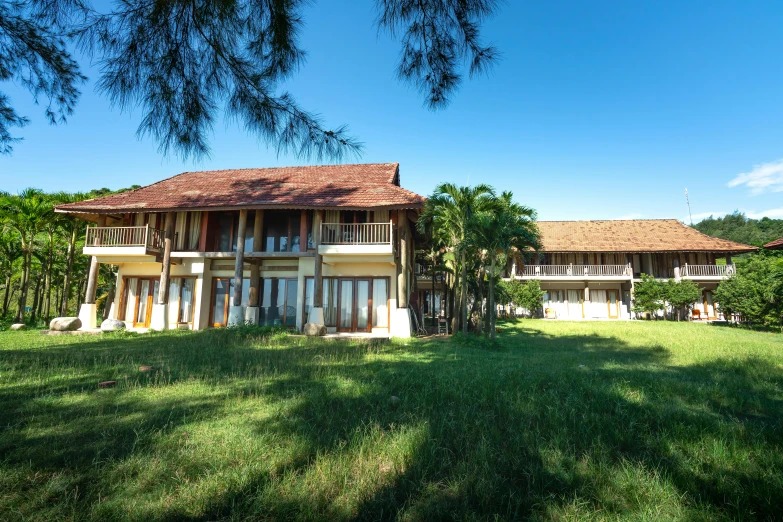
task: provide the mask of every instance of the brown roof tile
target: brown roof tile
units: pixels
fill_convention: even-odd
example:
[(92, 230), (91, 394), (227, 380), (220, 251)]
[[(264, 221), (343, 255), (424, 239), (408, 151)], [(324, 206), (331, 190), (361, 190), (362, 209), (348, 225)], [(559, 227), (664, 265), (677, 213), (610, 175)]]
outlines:
[(592, 221), (538, 221), (544, 251), (549, 252), (654, 252), (695, 251), (737, 253), (753, 251), (757, 248), (731, 241), (710, 237), (674, 219), (662, 219), (658, 220), (614, 220)]
[(399, 186), (399, 163), (388, 163), (245, 169), (186, 172), (133, 191), (58, 206), (56, 211), (80, 213), (138, 212), (165, 211), (179, 209), (225, 209), (245, 207), (260, 208), (331, 208), (354, 209), (377, 208), (419, 208), (424, 204), (424, 198)]
[(764, 245), (765, 248), (770, 249), (776, 250), (783, 249), (783, 237), (776, 240), (770, 242)]

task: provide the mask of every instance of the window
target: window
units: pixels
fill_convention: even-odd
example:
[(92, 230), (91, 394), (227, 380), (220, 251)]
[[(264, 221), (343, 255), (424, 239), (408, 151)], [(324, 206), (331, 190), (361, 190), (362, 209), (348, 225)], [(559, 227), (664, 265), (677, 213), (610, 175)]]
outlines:
[[(389, 307), (388, 302), (389, 278), (385, 277), (347, 278), (323, 277), (323, 299), (324, 325), (330, 327), (338, 327), (343, 330), (367, 331), (371, 328), (389, 328)], [(314, 279), (310, 277), (305, 279), (304, 312), (307, 318), (313, 304)]]
[[(244, 252), (252, 252), (253, 247), (255, 212), (249, 211), (246, 220), (246, 226), (244, 246)], [(237, 250), (236, 238), (238, 237), (239, 215), (236, 213), (234, 221), (232, 248), (232, 252)]]
[(284, 325), (292, 328), (296, 326), (296, 303), (297, 299), (298, 283), (297, 279), (262, 278), (262, 284), (260, 318), (260, 325)]
[(300, 235), (301, 211), (287, 212), (269, 211), (265, 213), (264, 223), (265, 231), (265, 238), (263, 242), (263, 248), (264, 252), (300, 252)]
[(229, 252), (235, 250), (232, 248), (233, 238), (233, 215), (224, 213), (218, 215), (216, 247), (216, 251), (221, 252)]
[(388, 288), (388, 279), (384, 278), (377, 278), (372, 280), (372, 327), (389, 327)]
[(170, 279), (169, 296), (169, 324), (193, 323), (193, 311), (195, 292), (195, 286), (196, 278), (192, 277), (184, 278), (180, 277)]

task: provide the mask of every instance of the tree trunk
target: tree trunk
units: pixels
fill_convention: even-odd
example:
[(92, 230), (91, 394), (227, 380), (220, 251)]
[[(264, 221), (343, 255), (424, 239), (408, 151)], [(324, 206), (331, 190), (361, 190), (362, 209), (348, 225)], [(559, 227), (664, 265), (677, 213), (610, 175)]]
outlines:
[(461, 272), (462, 286), (460, 300), (460, 312), (461, 330), (464, 336), (467, 334), (467, 309), (468, 303), (467, 294), (468, 290), (467, 285), (467, 271), (466, 256), (463, 248), (461, 255)]
[(104, 307), (102, 317), (103, 321), (109, 318), (109, 313), (111, 309), (111, 306), (115, 298), (116, 284), (115, 282), (112, 282), (109, 287), (106, 298), (104, 302)]
[(61, 290), (59, 287), (55, 289), (55, 303), (57, 304), (56, 309), (57, 310), (61, 309), (60, 308), (61, 298)]
[(31, 254), (26, 252), (23, 256), (23, 271), (20, 289), (19, 305), (15, 319), (16, 322), (23, 322), (26, 303), (28, 282), (29, 278), (29, 272), (31, 260)]
[(41, 282), (42, 274), (31, 274), (35, 279), (35, 284), (33, 296), (33, 300), (31, 314), (31, 320), (34, 321), (39, 316), (42, 302), (41, 295)]
[(491, 340), (494, 342), (496, 338), (495, 319), (495, 314), (494, 293), (495, 289), (494, 280), (495, 266), (496, 258), (493, 254), (491, 262), (491, 271), (489, 279), (488, 313), (490, 317)]
[(60, 316), (66, 316), (67, 313), (72, 273), (73, 268), (74, 254), (77, 230), (77, 226), (74, 219), (71, 236), (69, 243), (67, 256), (66, 271), (64, 276), (62, 300), (60, 311)]
[(53, 266), (53, 233), (50, 229), (49, 234), (49, 246), (47, 267), (45, 279), (44, 294), (44, 305), (42, 309), (42, 313), (45, 319), (49, 318), (51, 299), (51, 278)]
[(435, 333), (437, 333), (437, 320), (435, 312), (435, 272), (431, 268), (431, 303), (430, 310), (432, 318), (432, 325), (435, 330)]
[(33, 301), (30, 320), (34, 323), (39, 312), (40, 308), (40, 300), (41, 278), (39, 274), (39, 277), (36, 277), (36, 281), (35, 288), (33, 296)]
[(2, 313), (2, 317), (6, 317), (8, 307), (10, 294), (11, 278), (11, 273), (10, 271), (6, 274), (5, 285), (5, 290), (3, 304)]

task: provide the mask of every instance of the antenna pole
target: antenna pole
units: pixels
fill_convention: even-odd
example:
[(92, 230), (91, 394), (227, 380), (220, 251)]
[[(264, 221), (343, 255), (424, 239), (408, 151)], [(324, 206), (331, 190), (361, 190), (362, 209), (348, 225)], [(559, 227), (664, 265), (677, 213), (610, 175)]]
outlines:
[(688, 207), (689, 213), (691, 227), (693, 224), (691, 209), (689, 201), (688, 189), (686, 187), (685, 192), (686, 202)]

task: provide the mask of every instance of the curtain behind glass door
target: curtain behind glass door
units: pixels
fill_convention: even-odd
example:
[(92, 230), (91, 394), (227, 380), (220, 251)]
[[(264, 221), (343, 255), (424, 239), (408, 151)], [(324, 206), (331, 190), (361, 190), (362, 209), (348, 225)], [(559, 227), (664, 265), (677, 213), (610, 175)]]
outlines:
[(372, 327), (388, 327), (388, 283), (386, 279), (373, 279), (372, 304)]
[(350, 329), (353, 324), (353, 280), (340, 280), (340, 320), (339, 327), (345, 329)]
[(226, 323), (225, 319), (226, 315), (226, 308), (229, 286), (229, 279), (215, 279), (215, 289), (213, 297), (213, 303), (212, 320), (213, 324), (224, 326)]
[(134, 323), (134, 313), (136, 305), (138, 288), (138, 278), (127, 278), (126, 281), (127, 295), (124, 319), (126, 323)]
[(143, 324), (146, 323), (146, 318), (148, 301), (150, 281), (145, 279), (141, 281), (139, 293), (139, 302), (138, 311), (136, 315), (135, 323), (139, 323)]
[(356, 301), (357, 329), (360, 330), (367, 330), (369, 319), (369, 280), (357, 280), (356, 285)]

